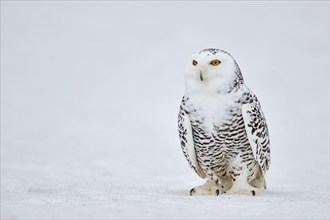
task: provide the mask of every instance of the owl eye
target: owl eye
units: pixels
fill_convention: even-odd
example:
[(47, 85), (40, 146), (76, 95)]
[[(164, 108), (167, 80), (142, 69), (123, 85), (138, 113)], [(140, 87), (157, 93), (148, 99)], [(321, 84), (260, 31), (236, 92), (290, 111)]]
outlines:
[(218, 66), (221, 62), (220, 60), (212, 60), (210, 64), (214, 66)]
[(198, 63), (196, 60), (193, 60), (192, 63), (195, 67)]

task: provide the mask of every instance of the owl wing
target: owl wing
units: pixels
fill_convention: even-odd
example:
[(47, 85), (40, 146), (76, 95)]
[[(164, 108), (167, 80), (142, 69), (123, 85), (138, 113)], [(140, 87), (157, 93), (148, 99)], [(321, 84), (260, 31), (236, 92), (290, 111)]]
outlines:
[(268, 127), (264, 115), (262, 111), (261, 106), (257, 98), (254, 94), (250, 93), (247, 97), (248, 97), (245, 103), (242, 107), (242, 113), (244, 121), (246, 132), (256, 160), (260, 166), (263, 174), (268, 170), (271, 161), (270, 156), (270, 145)]
[(188, 113), (184, 108), (184, 99), (183, 97), (180, 107), (178, 118), (178, 124), (179, 134), (181, 146), (183, 153), (189, 164), (201, 178), (205, 178), (206, 176), (204, 172), (200, 166), (197, 160), (196, 155), (194, 144), (192, 129)]

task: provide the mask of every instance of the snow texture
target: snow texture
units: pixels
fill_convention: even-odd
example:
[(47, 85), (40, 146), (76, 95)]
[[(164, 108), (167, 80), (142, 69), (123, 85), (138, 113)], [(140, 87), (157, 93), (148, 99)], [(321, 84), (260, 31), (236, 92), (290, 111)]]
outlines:
[[(246, 218), (329, 219), (329, 1), (270, 1), (230, 2), (224, 1), (190, 2), (74, 1), (1, 1), (1, 217), (19, 219), (53, 219), (168, 218), (211, 219)], [(183, 71), (186, 60), (193, 53), (209, 46), (229, 51), (239, 64), (247, 84), (259, 98), (270, 129), (272, 163), (267, 176), (268, 191), (260, 197), (232, 195), (189, 197), (190, 188), (205, 183), (189, 168), (180, 148), (177, 127), (177, 115), (180, 101), (184, 91)]]

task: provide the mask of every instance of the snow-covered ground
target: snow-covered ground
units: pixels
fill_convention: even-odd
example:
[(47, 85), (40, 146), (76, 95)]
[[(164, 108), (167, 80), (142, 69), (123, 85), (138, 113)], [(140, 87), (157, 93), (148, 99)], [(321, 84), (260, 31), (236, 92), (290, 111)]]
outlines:
[[(1, 218), (44, 219), (76, 218), (80, 219), (139, 218), (273, 218), (329, 219), (329, 2), (284, 1), (218, 2), (169, 2), (55, 1), (1, 1)], [(180, 149), (177, 130), (177, 113), (181, 97), (184, 92), (183, 71), (186, 60), (190, 54), (208, 47), (215, 47), (229, 50), (241, 67), (246, 83), (259, 96), (270, 130), (272, 154), (272, 163), (267, 177), (268, 191), (260, 197), (233, 195), (189, 197), (189, 189), (204, 182), (188, 166)]]

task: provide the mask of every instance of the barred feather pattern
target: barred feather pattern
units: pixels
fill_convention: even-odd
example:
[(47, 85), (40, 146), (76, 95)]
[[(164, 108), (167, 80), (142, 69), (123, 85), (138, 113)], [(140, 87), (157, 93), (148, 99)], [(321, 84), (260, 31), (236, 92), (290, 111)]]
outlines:
[[(187, 131), (184, 127), (182, 122), (184, 115), (188, 115), (190, 120), (195, 151), (198, 164), (207, 177), (217, 182), (222, 179), (229, 176), (235, 181), (236, 176), (239, 176), (244, 166), (248, 171), (247, 181), (250, 182), (262, 172), (262, 175), (269, 168), (270, 160), (270, 155), (268, 131), (267, 125), (259, 103), (257, 97), (248, 89), (236, 87), (242, 83), (235, 83), (235, 89), (231, 89), (228, 93), (233, 93), (234, 101), (231, 105), (226, 106), (225, 113), (225, 118), (221, 124), (214, 123), (211, 132), (205, 128), (206, 119), (203, 113), (204, 110), (190, 101), (189, 95), (184, 96), (181, 102), (178, 121), (179, 129), (179, 134), (183, 153), (191, 167), (201, 176), (190, 159), (186, 148), (187, 138), (186, 140)], [(250, 107), (247, 112), (249, 116), (245, 124), (242, 112), (242, 105), (247, 103)], [(251, 140), (256, 144), (251, 145), (245, 126), (251, 129)], [(252, 148), (256, 146), (256, 155), (254, 155)], [(238, 97), (237, 94), (243, 94)]]
[(182, 150), (185, 157), (188, 162), (189, 166), (195, 170), (197, 174), (196, 168), (192, 163), (192, 162), (188, 154), (188, 150), (186, 146), (188, 141), (187, 136), (187, 129), (184, 125), (184, 117), (187, 112), (183, 109), (184, 103), (184, 99), (181, 106), (180, 104), (180, 108), (178, 118), (178, 122), (179, 136)]
[(251, 142), (256, 151), (255, 154), (256, 159), (260, 166), (263, 174), (269, 169), (271, 161), (270, 154), (270, 144), (268, 127), (265, 118), (263, 111), (262, 111), (260, 103), (255, 95), (251, 92), (245, 93), (243, 95), (244, 100), (243, 105), (247, 106), (245, 122), (247, 127), (247, 133), (250, 134), (250, 144)]

